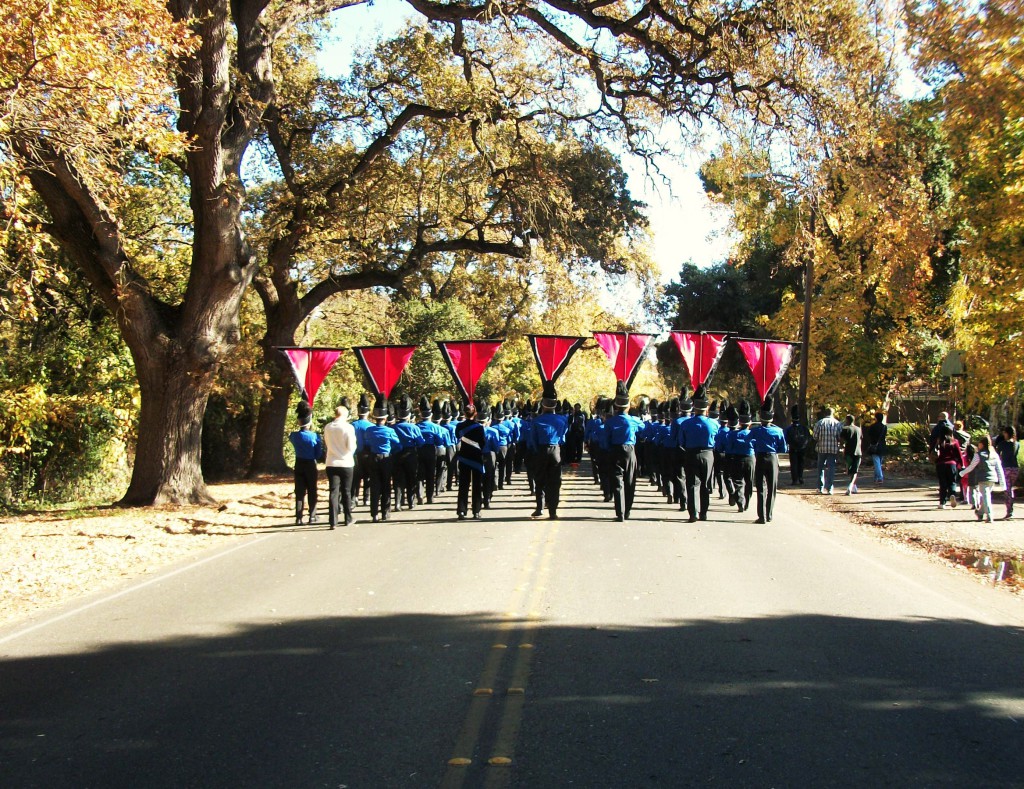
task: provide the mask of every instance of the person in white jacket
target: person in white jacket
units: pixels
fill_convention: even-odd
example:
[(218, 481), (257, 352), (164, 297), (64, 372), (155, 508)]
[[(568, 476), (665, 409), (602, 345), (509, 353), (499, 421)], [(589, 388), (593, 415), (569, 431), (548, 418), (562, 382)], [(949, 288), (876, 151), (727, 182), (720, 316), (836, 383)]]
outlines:
[(339, 506), (344, 515), (344, 526), (355, 523), (352, 513), (351, 493), (355, 462), (356, 442), (355, 430), (348, 420), (350, 411), (344, 406), (338, 406), (335, 411), (337, 417), (324, 428), (324, 441), (326, 445), (326, 470), (329, 486), (329, 529), (334, 530), (338, 522)]
[(978, 440), (978, 447), (973, 459), (959, 474), (962, 478), (977, 468), (976, 478), (980, 494), (980, 506), (974, 511), (979, 522), (983, 517), (988, 524), (992, 522), (991, 504), (992, 490), (998, 486), (1005, 489), (1006, 481), (999, 455), (991, 447), (989, 438), (985, 436)]

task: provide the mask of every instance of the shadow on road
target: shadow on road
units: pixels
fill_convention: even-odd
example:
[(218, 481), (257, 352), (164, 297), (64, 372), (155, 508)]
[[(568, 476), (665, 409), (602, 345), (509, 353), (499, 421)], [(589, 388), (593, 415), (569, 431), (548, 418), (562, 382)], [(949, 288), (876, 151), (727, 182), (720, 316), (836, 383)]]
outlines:
[(0, 774), (8, 787), (423, 787), (440, 785), (479, 678), (496, 642), (507, 641), (463, 784), (483, 787), (491, 770), (506, 770), (502, 784), (526, 787), (749, 786), (1019, 786), (1024, 782), (1022, 632), (965, 621), (888, 621), (820, 616), (678, 622), (640, 628), (570, 627), (537, 622), (519, 736), (510, 767), (486, 767), (503, 716), (526, 625), (484, 616), (439, 616), (411, 614), (240, 624), (234, 633), (160, 642), (109, 644), (84, 653), (0, 660)]

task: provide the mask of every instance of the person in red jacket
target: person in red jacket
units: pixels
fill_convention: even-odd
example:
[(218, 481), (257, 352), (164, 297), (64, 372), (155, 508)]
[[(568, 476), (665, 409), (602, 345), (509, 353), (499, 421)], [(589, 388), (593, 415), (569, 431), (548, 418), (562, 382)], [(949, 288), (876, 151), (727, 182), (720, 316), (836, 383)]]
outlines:
[(944, 433), (937, 447), (936, 467), (939, 484), (939, 508), (944, 509), (951, 505), (956, 507), (959, 484), (959, 472), (965, 465), (963, 452), (959, 443), (953, 435), (951, 430)]

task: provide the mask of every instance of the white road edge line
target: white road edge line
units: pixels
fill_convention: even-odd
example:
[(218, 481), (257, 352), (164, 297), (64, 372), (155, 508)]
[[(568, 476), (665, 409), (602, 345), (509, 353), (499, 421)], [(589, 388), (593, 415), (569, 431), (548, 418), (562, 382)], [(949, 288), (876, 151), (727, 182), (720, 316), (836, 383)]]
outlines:
[(232, 547), (224, 549), (197, 561), (189, 563), (172, 571), (160, 574), (143, 582), (131, 585), (117, 592), (105, 596), (86, 604), (19, 630), (5, 637), (0, 638), (0, 645), (2, 645), (54, 624), (152, 585), (169, 579), (244, 548), (252, 546), (276, 536), (272, 534), (267, 534), (252, 540), (243, 542)]

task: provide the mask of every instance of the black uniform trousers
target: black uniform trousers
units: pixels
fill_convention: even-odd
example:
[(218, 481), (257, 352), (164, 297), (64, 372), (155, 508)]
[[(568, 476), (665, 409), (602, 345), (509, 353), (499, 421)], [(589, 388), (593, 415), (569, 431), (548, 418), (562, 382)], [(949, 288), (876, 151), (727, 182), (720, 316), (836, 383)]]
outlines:
[(449, 455), (449, 451), (451, 448), (443, 446), (436, 446), (435, 450), (434, 469), (432, 483), (432, 487), (435, 496), (440, 494), (444, 488), (446, 474), (450, 460)]
[(635, 495), (637, 475), (637, 466), (634, 445), (620, 445), (612, 447), (609, 453), (612, 470), (612, 493), (616, 518), (629, 518)]
[(494, 454), (495, 460), (495, 487), (500, 490), (503, 489), (506, 479), (506, 467), (509, 462), (509, 448), (507, 444), (504, 446), (499, 446), (497, 450)]
[(401, 451), (395, 458), (393, 469), (393, 480), (396, 496), (396, 501), (399, 510), (403, 505), (407, 508), (412, 508), (417, 491), (418, 457), (416, 448), (409, 448)]
[(537, 453), (535, 468), (535, 484), (537, 507), (537, 511), (544, 511), (545, 505), (551, 517), (556, 515), (560, 499), (561, 477), (561, 454), (559, 445), (541, 446)]
[(778, 454), (774, 453), (757, 453), (755, 464), (755, 472), (757, 495), (757, 503), (758, 519), (767, 522), (772, 520), (774, 506), (778, 484), (779, 470)]
[(709, 507), (714, 458), (713, 449), (685, 449), (685, 469), (687, 492), (687, 508), (691, 519), (706, 520)]
[(372, 517), (375, 521), (379, 513), (385, 520), (390, 516), (394, 460), (390, 455), (383, 455), (369, 454), (367, 458), (368, 462), (367, 472), (370, 489), (370, 511)]
[(483, 471), (460, 462), (456, 458), (456, 462), (459, 466), (458, 476), (457, 514), (463, 517), (467, 514), (470, 501), (470, 493), (472, 500), (472, 512), (474, 517), (478, 516), (482, 507), (483, 497), (484, 476)]
[(670, 503), (674, 503), (679, 505), (680, 510), (687, 509), (687, 488), (685, 478), (685, 451), (680, 447), (670, 447), (668, 451), (670, 459), (669, 480), (671, 496)]
[(422, 499), (421, 487), (425, 489), (427, 503), (432, 503), (435, 489), (436, 446), (430, 444), (425, 444), (417, 448), (417, 460), (418, 466), (417, 473), (416, 496), (418, 501)]
[(717, 490), (719, 499), (724, 498), (724, 492), (727, 488), (726, 484), (726, 478), (724, 472), (724, 468), (723, 454), (716, 450), (713, 455), (714, 459), (713, 466), (713, 488)]
[(311, 513), (315, 510), (318, 496), (317, 491), (318, 472), (316, 460), (296, 460), (294, 467), (294, 485), (297, 516), (301, 514), (301, 507), (305, 498), (308, 502), (309, 512)]
[(805, 466), (805, 461), (806, 449), (796, 449), (790, 446), (789, 453), (791, 479), (792, 485), (803, 484), (803, 474)]
[(504, 467), (504, 485), (510, 485), (512, 481), (512, 475), (517, 462), (518, 447), (518, 443), (510, 443), (506, 448), (506, 453)]
[(359, 498), (360, 490), (362, 490), (362, 500), (365, 505), (368, 501), (369, 492), (367, 471), (368, 467), (367, 452), (364, 450), (356, 453), (355, 458), (350, 495), (353, 503), (357, 502)]
[(729, 455), (735, 496), (735, 501), (739, 512), (744, 512), (749, 505), (753, 490), (755, 459), (753, 455)]

